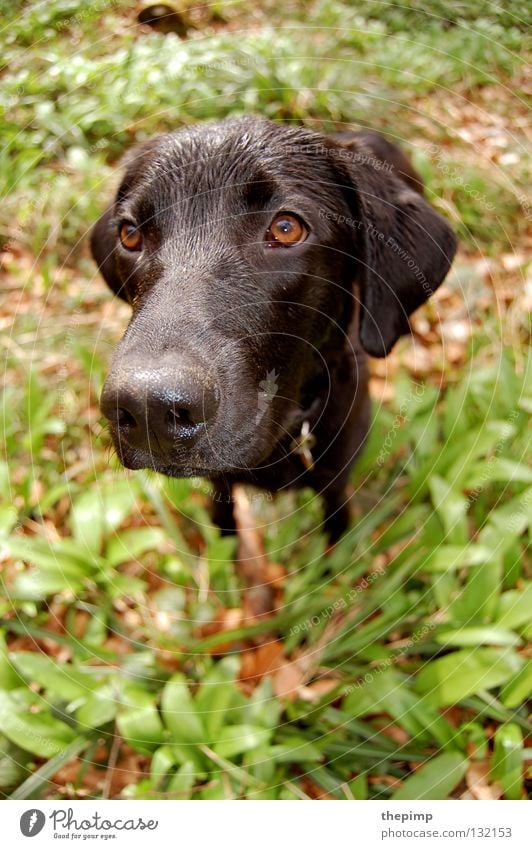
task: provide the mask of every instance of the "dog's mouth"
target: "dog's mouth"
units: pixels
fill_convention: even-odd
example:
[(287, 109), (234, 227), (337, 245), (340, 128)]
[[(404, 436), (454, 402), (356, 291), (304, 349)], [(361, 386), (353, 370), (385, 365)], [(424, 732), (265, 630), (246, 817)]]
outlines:
[[(246, 444), (247, 451), (234, 450), (225, 452), (213, 443), (208, 443), (208, 456), (204, 456), (204, 451), (194, 445), (182, 445), (166, 452), (160, 451), (156, 441), (149, 449), (132, 445), (111, 426), (110, 431), (114, 448), (118, 459), (125, 468), (132, 470), (148, 469), (171, 478), (180, 478), (203, 477), (213, 479), (222, 476), (237, 476), (243, 473), (247, 475), (267, 466), (279, 443), (278, 439), (271, 437), (253, 446), (248, 440)], [(294, 449), (295, 439), (285, 430), (281, 442), (286, 443), (284, 457)], [(234, 440), (230, 440), (231, 448), (234, 448)]]
[(191, 456), (186, 456), (182, 450), (179, 457), (174, 457), (161, 454), (154, 450), (146, 450), (131, 446), (122, 439), (117, 439), (113, 434), (113, 441), (117, 456), (123, 466), (128, 469), (133, 470), (148, 469), (170, 477), (180, 478), (197, 477), (206, 477), (230, 471), (224, 468), (218, 468), (213, 464), (204, 463)]

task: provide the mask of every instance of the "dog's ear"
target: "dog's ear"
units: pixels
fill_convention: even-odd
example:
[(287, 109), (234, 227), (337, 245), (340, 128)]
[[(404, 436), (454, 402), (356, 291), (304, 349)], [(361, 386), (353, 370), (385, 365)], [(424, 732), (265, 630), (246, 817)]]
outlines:
[(90, 244), (92, 255), (102, 275), (109, 286), (118, 296), (127, 301), (127, 296), (124, 289), (122, 281), (118, 273), (116, 261), (116, 227), (114, 215), (114, 203), (103, 214), (93, 227), (90, 236)]
[(356, 261), (356, 278), (360, 291), (360, 341), (366, 351), (377, 358), (386, 356), (400, 336), (409, 332), (408, 316), (425, 302), (444, 280), (456, 252), (457, 240), (448, 223), (432, 209), (420, 193), (410, 187), (366, 147), (366, 151), (339, 151), (338, 167), (352, 216), (351, 228)]

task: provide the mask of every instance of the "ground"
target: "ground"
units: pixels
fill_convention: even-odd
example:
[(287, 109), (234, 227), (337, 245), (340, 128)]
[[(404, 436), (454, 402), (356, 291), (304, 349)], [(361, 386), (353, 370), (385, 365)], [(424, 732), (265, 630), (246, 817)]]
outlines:
[[(530, 344), (530, 207), (527, 200), (526, 24), (523, 4), (450, 3), (316, 2), (217, 3), (193, 9), (178, 5), (177, 35), (137, 24), (138, 3), (70, 0), (14, 5), (1, 1), (4, 46), (1, 76), (0, 243), (3, 292), (0, 321), (4, 374), (0, 472), (0, 792), (12, 798), (344, 798), (525, 798), (531, 726), (527, 706), (532, 690), (532, 586), (527, 551), (532, 523), (532, 479), (528, 422), (532, 407)], [(353, 476), (352, 528), (331, 553), (317, 531), (322, 506), (311, 491), (270, 500), (239, 491), (240, 554), (257, 559), (275, 590), (276, 611), (259, 619), (238, 575), (236, 541), (221, 537), (208, 520), (208, 487), (203, 481), (174, 481), (118, 468), (97, 404), (110, 352), (127, 321), (128, 308), (110, 297), (88, 256), (86, 232), (111, 197), (121, 152), (155, 132), (199, 120), (248, 112), (326, 130), (365, 125), (384, 131), (408, 150), (427, 183), (428, 197), (456, 228), (462, 244), (451, 275), (388, 359), (372, 363), (373, 429), (369, 445)]]

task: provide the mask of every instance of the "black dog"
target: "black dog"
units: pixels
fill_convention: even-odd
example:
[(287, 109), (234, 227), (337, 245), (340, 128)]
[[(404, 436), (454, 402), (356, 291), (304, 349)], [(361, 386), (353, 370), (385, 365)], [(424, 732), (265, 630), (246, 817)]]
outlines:
[(432, 294), (447, 274), (456, 249), (456, 239), (447, 223), (424, 200), (420, 179), (400, 150), (375, 133), (347, 133), (331, 137), (263, 120), (243, 119), (203, 125), (159, 137), (138, 147), (127, 157), (125, 175), (114, 204), (93, 227), (92, 253), (108, 285), (133, 307), (132, 319), (116, 354), (100, 400), (120, 459), (127, 468), (149, 467), (171, 477), (204, 476), (212, 480), (220, 494), (215, 500), (215, 519), (226, 531), (234, 528), (230, 495), (232, 483), (249, 482), (274, 492), (289, 486), (311, 485), (325, 497), (326, 529), (333, 540), (344, 531), (348, 518), (345, 489), (351, 465), (363, 446), (368, 427), (367, 353), (382, 358), (409, 328), (408, 316)]

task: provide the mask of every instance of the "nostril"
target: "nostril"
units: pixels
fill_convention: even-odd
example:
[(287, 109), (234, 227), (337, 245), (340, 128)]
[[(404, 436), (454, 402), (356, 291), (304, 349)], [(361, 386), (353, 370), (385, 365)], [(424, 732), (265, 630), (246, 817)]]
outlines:
[(193, 427), (197, 424), (193, 420), (190, 414), (190, 411), (185, 408), (173, 408), (168, 410), (165, 417), (167, 425), (172, 429), (176, 428), (178, 429), (184, 427)]
[(137, 423), (133, 415), (129, 411), (124, 408), (118, 408), (117, 415), (117, 424), (120, 429), (130, 429), (136, 427)]

